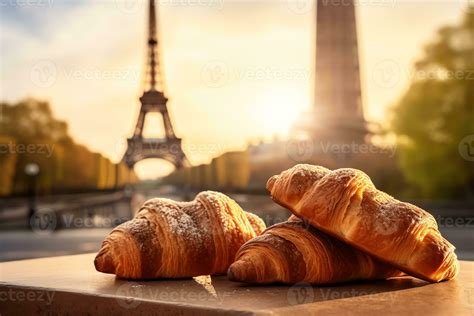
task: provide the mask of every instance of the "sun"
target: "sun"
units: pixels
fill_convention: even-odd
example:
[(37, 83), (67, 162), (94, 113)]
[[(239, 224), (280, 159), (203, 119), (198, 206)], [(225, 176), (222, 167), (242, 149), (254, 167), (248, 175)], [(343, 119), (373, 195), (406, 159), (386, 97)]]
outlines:
[(291, 128), (304, 108), (304, 98), (295, 90), (286, 90), (282, 89), (278, 91), (274, 90), (266, 91), (257, 96), (255, 109), (258, 120), (261, 124), (261, 129), (265, 136), (271, 137), (276, 136), (286, 138), (288, 135)]

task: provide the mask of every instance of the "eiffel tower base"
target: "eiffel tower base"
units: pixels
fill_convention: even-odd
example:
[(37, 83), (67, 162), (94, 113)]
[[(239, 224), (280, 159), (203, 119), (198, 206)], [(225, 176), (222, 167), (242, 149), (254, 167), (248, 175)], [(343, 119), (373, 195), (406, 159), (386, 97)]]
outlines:
[(136, 163), (142, 160), (150, 158), (156, 158), (165, 160), (173, 164), (177, 168), (187, 167), (189, 164), (181, 146), (181, 139), (177, 138), (169, 139), (148, 139), (140, 137), (127, 138), (127, 150), (123, 158), (124, 161), (131, 170)]

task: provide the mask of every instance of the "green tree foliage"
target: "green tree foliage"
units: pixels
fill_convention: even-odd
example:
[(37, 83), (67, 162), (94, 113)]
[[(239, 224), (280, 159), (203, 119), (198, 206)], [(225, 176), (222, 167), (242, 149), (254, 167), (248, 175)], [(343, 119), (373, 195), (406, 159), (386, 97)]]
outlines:
[(417, 188), (417, 192), (410, 192), (422, 197), (435, 199), (444, 198), (454, 198), (472, 196), (474, 189), (474, 163), (464, 158), (459, 147), (462, 140), (469, 135), (474, 135), (474, 12), (472, 11), (465, 16), (461, 24), (440, 29), (435, 40), (425, 48), (425, 55), (415, 66), (415, 74), (410, 87), (393, 109), (391, 125), (398, 139), (400, 164), (407, 180)]
[(29, 99), (14, 104), (0, 104), (2, 110), (0, 124), (0, 168), (1, 172), (0, 181), (0, 195), (23, 194), (29, 190), (30, 180), (23, 170), (28, 163), (37, 163), (41, 169), (37, 181), (37, 191), (44, 194), (56, 192), (60, 192), (102, 189), (109, 189), (122, 186), (127, 182), (136, 180), (135, 174), (129, 172), (123, 164), (115, 165), (108, 159), (91, 151), (82, 145), (76, 144), (68, 133), (68, 128), (65, 122), (55, 119), (48, 103)]

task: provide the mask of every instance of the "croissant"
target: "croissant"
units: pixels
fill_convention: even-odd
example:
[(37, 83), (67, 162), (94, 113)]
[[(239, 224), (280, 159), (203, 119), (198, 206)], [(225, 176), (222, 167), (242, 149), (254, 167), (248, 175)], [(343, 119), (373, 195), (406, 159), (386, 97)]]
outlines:
[(198, 194), (192, 202), (177, 202), (167, 199), (157, 198), (146, 201), (133, 219), (116, 227), (103, 242), (101, 248), (94, 261), (96, 269), (101, 272), (114, 274), (120, 277), (132, 279), (177, 278), (190, 277), (209, 274), (213, 275), (225, 273), (235, 257), (236, 252), (245, 242), (258, 235), (265, 229), (265, 223), (257, 216), (243, 211), (237, 203), (222, 193), (208, 191)]
[(323, 167), (310, 165), (298, 165), (270, 178), (267, 183), (267, 188), (271, 193), (273, 200), (289, 209), (297, 216), (307, 220), (315, 227), (409, 274), (431, 282), (437, 282), (454, 278), (460, 268), (454, 251), (455, 247), (441, 236), (434, 218), (427, 212), (411, 204), (402, 202), (375, 188), (369, 177), (361, 171), (353, 169), (340, 169), (331, 171)]
[(312, 227), (293, 215), (288, 221), (274, 225), (266, 229), (263, 234), (247, 242), (241, 247), (236, 256), (236, 261), (229, 267), (228, 278), (233, 281), (263, 284), (273, 283), (277, 282), (291, 284), (302, 282), (314, 284), (327, 284), (338, 283), (356, 280), (383, 279), (403, 275), (400, 271), (387, 264), (383, 263), (360, 251)]

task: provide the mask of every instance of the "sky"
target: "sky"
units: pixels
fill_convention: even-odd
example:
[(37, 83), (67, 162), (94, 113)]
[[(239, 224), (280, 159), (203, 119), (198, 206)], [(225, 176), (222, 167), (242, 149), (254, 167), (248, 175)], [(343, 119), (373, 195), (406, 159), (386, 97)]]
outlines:
[[(184, 150), (193, 164), (204, 163), (225, 151), (243, 149), (250, 143), (287, 136), (289, 128), (301, 112), (312, 106), (314, 80), (315, 2), (303, 0), (233, 0), (161, 0), (159, 11), (160, 42), (166, 93), (170, 100), (168, 104), (176, 134), (183, 139)], [(77, 141), (117, 162), (125, 150), (125, 140), (133, 131), (140, 105), (138, 100), (143, 88), (142, 70), (145, 63), (146, 13), (147, 2), (138, 0), (0, 0), (0, 100), (14, 103), (29, 96), (49, 101), (56, 116), (69, 124), (70, 132)], [(433, 39), (439, 26), (459, 23), (469, 0), (360, 0), (356, 3), (363, 96), (366, 119), (376, 122), (386, 122), (388, 110), (408, 87), (414, 75), (412, 64), (423, 55), (423, 47)], [(135, 169), (141, 178), (152, 178), (172, 171), (172, 165), (147, 159), (138, 164)], [(158, 137), (163, 133), (160, 115), (150, 115), (145, 124), (145, 136)]]

